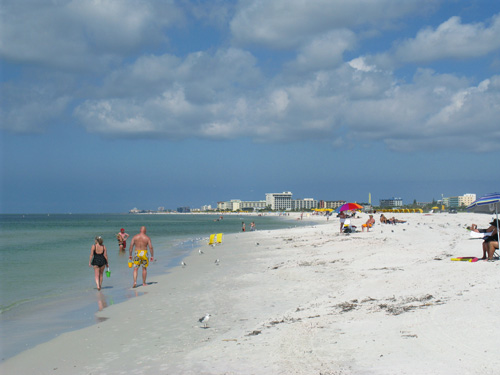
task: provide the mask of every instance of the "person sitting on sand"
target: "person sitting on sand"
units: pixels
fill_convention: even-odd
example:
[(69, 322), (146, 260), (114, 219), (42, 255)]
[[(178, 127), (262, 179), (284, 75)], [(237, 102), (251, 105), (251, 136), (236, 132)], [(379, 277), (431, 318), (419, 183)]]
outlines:
[(384, 214), (381, 214), (380, 217), (380, 222), (386, 224), (387, 224), (388, 219), (386, 218)]
[(482, 244), (483, 253), (482, 260), (488, 259), (489, 260), (493, 260), (494, 250), (499, 248), (498, 239), (497, 229), (499, 225), (496, 218), (490, 224), (489, 230), (491, 229), (491, 234), (485, 238)]
[(366, 228), (368, 232), (370, 227), (371, 228), (375, 223), (375, 218), (374, 220), (373, 215), (369, 215), (369, 219), (367, 220), (365, 224), (362, 225), (362, 231), (364, 232), (365, 227)]
[(495, 235), (496, 240), (492, 240), (487, 243), (488, 245), (488, 261), (493, 261), (493, 256), (495, 252), (496, 249), (499, 249), (499, 244), (497, 234), (496, 236), (496, 232)]
[(495, 250), (499, 248), (497, 230), (497, 228), (495, 228), (491, 235), (485, 238), (482, 245), (483, 251), (483, 257), (480, 259), (485, 260), (487, 256), (488, 261), (492, 261)]

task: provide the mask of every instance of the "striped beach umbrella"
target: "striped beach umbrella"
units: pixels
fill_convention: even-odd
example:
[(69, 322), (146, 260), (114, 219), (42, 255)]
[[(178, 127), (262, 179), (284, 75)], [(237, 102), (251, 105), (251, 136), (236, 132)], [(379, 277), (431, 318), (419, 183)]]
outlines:
[(500, 242), (500, 238), (498, 217), (498, 213), (500, 210), (500, 193), (492, 193), (479, 198), (467, 207), (467, 210), (471, 210), (474, 212), (490, 213), (495, 213), (496, 215), (497, 234), (498, 238), (496, 239)]
[(356, 203), (345, 203), (345, 204), (341, 206), (338, 210), (339, 210), (339, 212), (345, 211), (349, 211), (360, 210), (363, 208), (362, 206)]

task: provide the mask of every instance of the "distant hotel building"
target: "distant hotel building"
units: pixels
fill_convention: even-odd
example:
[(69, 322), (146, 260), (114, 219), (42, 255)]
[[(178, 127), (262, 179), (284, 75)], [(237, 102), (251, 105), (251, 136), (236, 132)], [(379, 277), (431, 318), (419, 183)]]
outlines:
[(259, 201), (243, 201), (236, 199), (232, 199), (234, 200), (218, 202), (217, 205), (217, 209), (220, 210), (239, 211), (237, 210), (249, 211), (265, 209), (266, 207), (266, 201), (263, 200)]
[(397, 198), (393, 197), (394, 198), (386, 199), (380, 199), (380, 207), (401, 207), (403, 206), (403, 202), (401, 198)]
[(272, 210), (284, 211), (291, 210), (309, 210), (318, 207), (318, 201), (312, 198), (298, 199), (292, 199), (292, 192), (285, 192), (281, 193), (266, 193), (266, 205), (271, 207)]
[[(471, 204), (476, 200), (476, 194), (465, 194), (462, 196), (458, 196), (446, 198), (448, 203), (447, 206), (453, 208), (463, 207), (462, 206), (466, 207)], [(444, 198), (443, 202), (446, 206), (445, 200)]]
[(292, 200), (292, 209), (295, 210), (308, 210), (319, 207), (318, 206), (318, 201), (313, 199), (314, 198), (304, 198), (306, 199), (298, 200)]
[(342, 206), (342, 205), (346, 203), (347, 202), (343, 200), (333, 201), (326, 201), (320, 200), (318, 204), (318, 208), (335, 209)]
[(284, 211), (288, 210), (292, 210), (292, 192), (284, 192), (282, 193), (266, 193), (266, 205), (271, 207), (272, 210)]
[(245, 211), (262, 210), (267, 208), (278, 211), (301, 210), (309, 210), (318, 207), (318, 201), (312, 198), (300, 199), (292, 200), (292, 192), (285, 192), (281, 193), (266, 193), (266, 200), (254, 201), (242, 201), (238, 199), (234, 199), (229, 201), (221, 201), (217, 203), (217, 210), (239, 211), (240, 210)]

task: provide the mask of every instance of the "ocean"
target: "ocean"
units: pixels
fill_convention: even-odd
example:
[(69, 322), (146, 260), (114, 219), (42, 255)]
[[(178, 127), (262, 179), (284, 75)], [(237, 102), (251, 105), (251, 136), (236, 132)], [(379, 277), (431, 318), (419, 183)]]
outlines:
[[(304, 222), (292, 222), (273, 215), (257, 216), (224, 215), (222, 221), (218, 215), (200, 214), (48, 214), (0, 215), (0, 337), (0, 357), (2, 361), (34, 346), (52, 339), (64, 332), (82, 328), (97, 323), (96, 312), (109, 306), (142, 295), (141, 288), (132, 289), (132, 271), (128, 267), (128, 239), (126, 252), (120, 254), (116, 235), (122, 227), (131, 237), (139, 232), (141, 226), (147, 226), (147, 233), (152, 239), (156, 261), (148, 267), (148, 282), (156, 275), (165, 274), (171, 268), (179, 265), (181, 259), (208, 240), (211, 233), (240, 233), (242, 220), (246, 223), (246, 231), (250, 230), (250, 223), (254, 220), (257, 230), (270, 230), (308, 224)], [(98, 292), (95, 285), (93, 268), (88, 266), (91, 247), (97, 234), (103, 237), (108, 253), (111, 277), (104, 276), (102, 291)], [(138, 284), (143, 283), (139, 273)]]

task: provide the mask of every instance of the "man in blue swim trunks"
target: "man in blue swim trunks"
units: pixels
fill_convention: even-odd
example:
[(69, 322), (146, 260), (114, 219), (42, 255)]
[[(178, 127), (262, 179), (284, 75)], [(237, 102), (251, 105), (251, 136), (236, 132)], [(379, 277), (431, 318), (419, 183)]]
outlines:
[[(133, 287), (134, 289), (137, 285), (137, 281), (138, 269), (142, 264), (142, 272), (143, 286), (146, 286), (147, 268), (149, 264), (149, 261), (153, 261), (154, 257), (154, 252), (152, 243), (150, 237), (146, 235), (146, 227), (142, 226), (139, 234), (136, 235), (132, 238), (129, 250), (129, 259), (133, 261), (134, 265), (133, 276), (134, 280)], [(132, 252), (135, 246), (135, 255), (132, 259)], [(148, 260), (148, 247), (151, 253), (151, 256)]]

